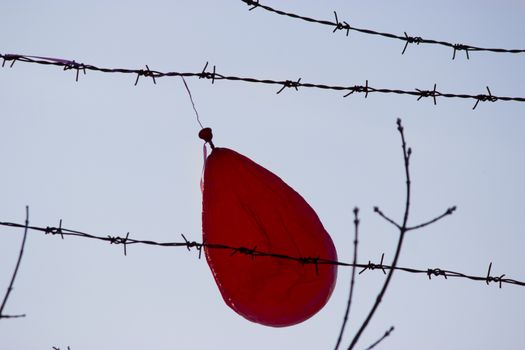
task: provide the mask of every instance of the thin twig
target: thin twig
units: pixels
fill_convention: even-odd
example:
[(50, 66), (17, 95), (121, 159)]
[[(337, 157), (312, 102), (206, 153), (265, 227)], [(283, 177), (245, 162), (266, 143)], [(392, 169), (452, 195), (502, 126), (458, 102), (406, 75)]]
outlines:
[(366, 350), (370, 350), (377, 346), (380, 343), (386, 338), (394, 331), (394, 327), (393, 326), (388, 330), (387, 330), (383, 336), (375, 342), (369, 346)]
[(444, 213), (426, 222), (412, 227), (408, 227), (406, 230), (408, 231), (415, 230), (419, 229), (434, 223), (442, 219), (447, 216), (452, 214), (457, 208), (458, 207), (455, 206), (448, 208)]
[(26, 216), (24, 229), (24, 233), (22, 242), (18, 258), (10, 283), (8, 287), (2, 303), (0, 307), (0, 318), (14, 318), (25, 317), (25, 314), (15, 315), (4, 315), (3, 312), (8, 299), (13, 289), (14, 282), (16, 278), (21, 261), (23, 254), (26, 241), (29, 223), (29, 208), (30, 207), (26, 206)]
[(399, 229), (402, 227), (392, 219), (385, 215), (379, 208), (379, 207), (376, 206), (373, 208), (374, 212), (375, 212), (388, 222), (395, 226), (395, 227)]
[[(405, 210), (402, 224), (399, 229), (399, 237), (396, 250), (393, 261), (391, 265), (395, 268), (397, 265), (406, 231), (410, 208), (411, 186), (409, 164), (411, 152), (411, 148), (407, 148), (404, 134), (404, 130), (400, 119), (397, 119), (397, 128), (401, 137), (405, 172), (406, 182), (406, 193)], [(367, 327), (382, 301), (393, 275), (395, 270), (391, 268), (386, 278), (382, 288), (379, 293), (374, 304), (365, 320), (354, 337), (348, 348), (350, 350), (354, 348), (363, 332)]]
[(354, 229), (355, 233), (354, 242), (354, 249), (352, 270), (351, 277), (350, 290), (345, 313), (340, 331), (335, 348), (335, 350), (339, 348), (345, 329), (348, 318), (350, 312), (353, 294), (355, 279), (355, 274), (357, 261), (358, 235), (359, 220), (358, 215), (359, 209), (356, 207), (353, 212), (354, 214)]

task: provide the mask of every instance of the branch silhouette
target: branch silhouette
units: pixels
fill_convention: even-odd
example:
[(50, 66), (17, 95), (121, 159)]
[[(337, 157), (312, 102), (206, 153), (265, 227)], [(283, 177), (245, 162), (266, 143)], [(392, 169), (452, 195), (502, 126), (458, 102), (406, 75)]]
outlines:
[(29, 209), (26, 205), (26, 216), (24, 228), (24, 232), (20, 250), (15, 268), (13, 272), (11, 280), (8, 287), (2, 303), (0, 306), (0, 319), (5, 318), (17, 318), (24, 317), (27, 315), (23, 314), (13, 315), (9, 315), (3, 314), (4, 309), (6, 305), (8, 299), (13, 289), (14, 282), (16, 278), (19, 269), (23, 254), (27, 236), (29, 221)]
[[(369, 324), (380, 305), (384, 297), (397, 266), (406, 232), (427, 226), (438, 221), (446, 216), (450, 215), (455, 211), (455, 207), (447, 209), (445, 213), (423, 224), (409, 228), (408, 223), (411, 201), (411, 189), (410, 162), (412, 151), (410, 147), (407, 147), (404, 130), (401, 119), (397, 119), (397, 129), (400, 135), (403, 155), (406, 189), (405, 206), (402, 224), (396, 222), (383, 213), (378, 207), (374, 207), (374, 211), (389, 223), (395, 226), (399, 231), (399, 238), (393, 260), (391, 264), (391, 268), (380, 291), (377, 296), (373, 305), (367, 316), (353, 338), (348, 348), (350, 350), (354, 349), (362, 334)], [(370, 349), (374, 347), (391, 333), (393, 326), (386, 334), (369, 348)]]
[(353, 211), (354, 215), (354, 245), (353, 260), (350, 286), (349, 295), (343, 321), (338, 338), (336, 343), (335, 350), (337, 350), (340, 346), (347, 322), (349, 317), (351, 306), (355, 281), (355, 275), (357, 259), (358, 238), (359, 218), (358, 216), (359, 210), (356, 206)]
[(370, 350), (374, 348), (386, 338), (393, 332), (395, 328), (393, 326), (388, 330), (386, 331), (384, 335), (375, 342), (369, 346), (366, 350)]
[[(175, 242), (160, 242), (131, 238), (128, 231), (124, 237), (116, 235), (97, 235), (62, 227), (62, 219), (57, 227), (51, 226), (42, 227), (29, 225), (29, 208), (26, 206), (26, 219), (24, 224), (9, 222), (0, 222), (0, 226), (24, 229), (22, 244), (16, 266), (8, 288), (0, 309), (0, 318), (24, 317), (26, 315), (6, 315), (2, 313), (13, 286), (23, 254), (28, 231), (36, 231), (53, 236), (58, 235), (63, 239), (67, 236), (99, 240), (123, 246), (123, 252), (126, 256), (128, 246), (133, 244), (164, 247), (186, 247), (189, 252), (193, 248), (196, 248), (200, 260), (203, 248), (230, 250), (232, 255), (237, 254), (245, 254), (254, 257), (281, 259), (295, 261), (303, 266), (315, 265), (316, 270), (319, 264), (328, 264), (348, 267), (352, 267), (352, 273), (348, 301), (341, 328), (335, 349), (339, 349), (350, 312), (355, 282), (355, 272), (358, 267), (362, 269), (359, 273), (374, 270), (380, 270), (387, 276), (382, 287), (377, 296), (374, 304), (349, 345), (348, 350), (353, 349), (376, 313), (385, 295), (395, 270), (416, 274), (426, 274), (430, 280), (434, 276), (453, 277), (485, 282), (488, 286), (492, 282), (498, 284), (500, 289), (506, 283), (525, 287), (525, 282), (507, 278), (505, 274), (497, 276), (491, 275), (493, 265), (491, 261), (486, 275), (480, 276), (468, 275), (464, 273), (437, 268), (420, 269), (398, 266), (398, 263), (406, 232), (421, 229), (433, 224), (454, 213), (456, 206), (447, 209), (441, 214), (420, 224), (412, 226), (408, 226), (411, 202), (411, 189), (410, 162), (412, 151), (406, 144), (404, 129), (400, 119), (397, 119), (397, 129), (401, 138), (404, 166), (406, 189), (405, 207), (402, 222), (398, 223), (382, 212), (378, 207), (374, 207), (374, 211), (387, 222), (399, 230), (399, 238), (391, 266), (383, 264), (384, 254), (382, 254), (381, 260), (377, 265), (369, 260), (367, 264), (357, 263), (358, 233), (359, 225), (358, 208), (354, 208), (354, 229), (355, 233), (353, 263), (325, 259), (318, 257), (296, 256), (267, 252), (247, 247), (236, 247), (224, 244), (211, 244), (203, 242), (190, 241), (182, 234), (183, 241)], [(371, 349), (375, 347), (391, 334), (394, 329), (393, 325), (384, 335), (366, 349)]]

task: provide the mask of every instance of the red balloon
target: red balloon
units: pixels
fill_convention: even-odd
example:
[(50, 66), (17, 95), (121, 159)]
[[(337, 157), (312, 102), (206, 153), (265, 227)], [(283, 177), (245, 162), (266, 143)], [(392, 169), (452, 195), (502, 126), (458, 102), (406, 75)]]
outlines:
[[(303, 198), (276, 175), (241, 154), (226, 148), (214, 148), (205, 163), (203, 186), (203, 241), (207, 244), (219, 244), (296, 257), (306, 257), (337, 260), (336, 250), (331, 239), (314, 211)], [(226, 304), (239, 314), (247, 319), (267, 326), (280, 327), (290, 326), (304, 321), (319, 311), (327, 302), (335, 286), (337, 274), (337, 266), (325, 264), (302, 264), (296, 261), (263, 256), (253, 256), (239, 252), (232, 255), (232, 251), (205, 247), (205, 255), (218, 287)]]

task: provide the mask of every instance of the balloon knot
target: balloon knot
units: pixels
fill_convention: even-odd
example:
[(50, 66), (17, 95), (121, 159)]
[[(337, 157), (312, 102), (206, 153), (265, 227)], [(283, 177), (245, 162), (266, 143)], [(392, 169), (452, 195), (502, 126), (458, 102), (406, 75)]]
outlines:
[(216, 148), (215, 147), (212, 141), (213, 136), (211, 128), (207, 127), (200, 130), (199, 135), (198, 133), (199, 138), (203, 139), (205, 142), (209, 143), (212, 149)]

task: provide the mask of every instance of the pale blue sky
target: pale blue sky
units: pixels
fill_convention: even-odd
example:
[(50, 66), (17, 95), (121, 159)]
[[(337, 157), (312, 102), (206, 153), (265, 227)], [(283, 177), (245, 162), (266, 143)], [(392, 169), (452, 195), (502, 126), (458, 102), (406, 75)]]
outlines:
[[(377, 260), (383, 251), (389, 263), (395, 248), (396, 232), (371, 210), (376, 205), (398, 220), (403, 213), (404, 191), (402, 156), (394, 120), (403, 117), (408, 143), (412, 146), (413, 206), (411, 222), (416, 225), (456, 204), (459, 210), (450, 218), (408, 236), (399, 264), (418, 268), (439, 267), (483, 276), (492, 260), (494, 274), (525, 280), (523, 201), (525, 194), (525, 103), (482, 103), (472, 112), (472, 100), (440, 99), (435, 107), (430, 99), (376, 94), (343, 98), (341, 93), (308, 89), (278, 91), (277, 87), (235, 82), (187, 79), (204, 124), (213, 128), (215, 145), (233, 148), (281, 176), (310, 203), (331, 235), (342, 261), (352, 260), (352, 207), (361, 207), (360, 261)], [(179, 78), (160, 78), (155, 85), (145, 77), (134, 87), (135, 76), (88, 73), (75, 83), (75, 72), (17, 62), (13, 68), (0, 69), (1, 130), (0, 221), (23, 221), (25, 204), (30, 206), (32, 225), (57, 225), (60, 218), (66, 227), (101, 234), (123, 235), (159, 241), (178, 241), (182, 232), (191, 240), (200, 240), (202, 145), (191, 105)], [(223, 74), (344, 85), (361, 85), (367, 78), (373, 87), (430, 90), (435, 82), (440, 92), (483, 94), (487, 85), (495, 95), (525, 96), (525, 55), (472, 53), (468, 62), (462, 53), (452, 62), (452, 50), (428, 45), (410, 46), (402, 57), (403, 43), (352, 32), (348, 38), (327, 28), (276, 16), (259, 9), (250, 12), (242, 1), (36, 1), (18, 0), (1, 4), (0, 52), (56, 57), (107, 67), (150, 68), (162, 71), (200, 71), (207, 60)], [(205, 261), (184, 249), (132, 246), (124, 258), (121, 247), (83, 239), (51, 237), (31, 232), (7, 313), (27, 313), (26, 319), (0, 320), (0, 349), (49, 349), (53, 346), (75, 350), (100, 349), (333, 349), (347, 299), (350, 269), (340, 269), (337, 287), (327, 306), (313, 318), (295, 327), (274, 329), (245, 321), (224, 304)], [(477, 282), (396, 273), (384, 301), (357, 348), (365, 348), (393, 325), (397, 328), (379, 349), (521, 349), (525, 344), (525, 288), (509, 285), (502, 288)], [(360, 27), (488, 47), (525, 48), (525, 5), (520, 1), (432, 2), (408, 1), (267, 1), (268, 5), (317, 18), (331, 19), (336, 9), (340, 19)], [(345, 346), (370, 308), (384, 277), (376, 272), (359, 275)], [(0, 292), (6, 288), (15, 263), (22, 231), (0, 227)]]

